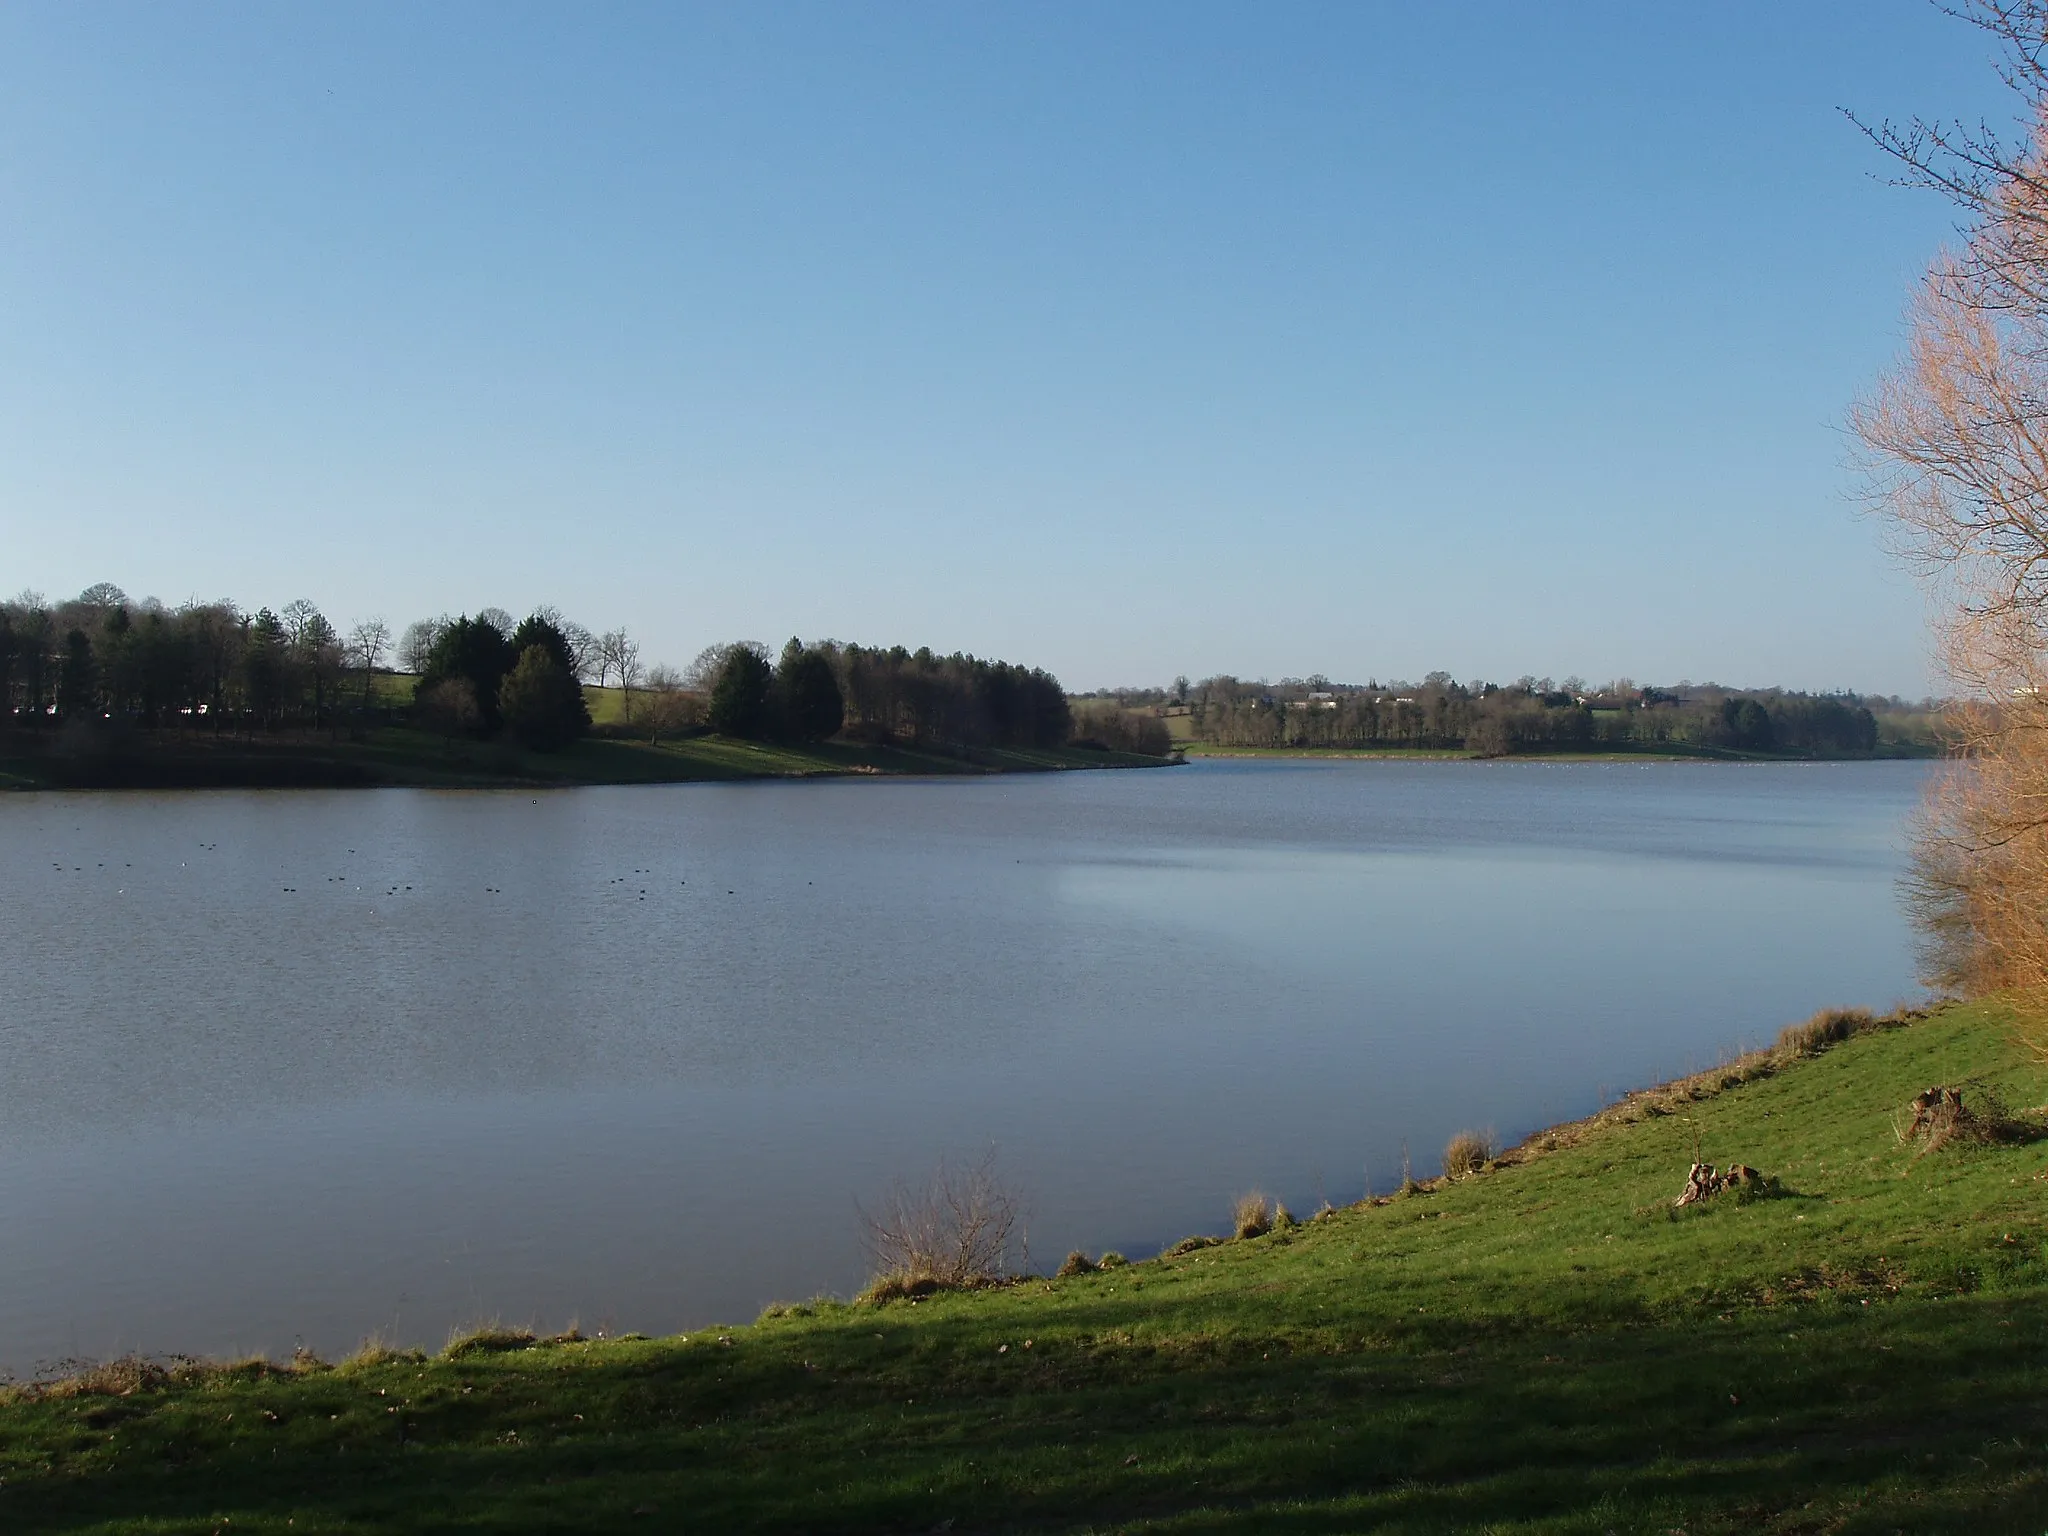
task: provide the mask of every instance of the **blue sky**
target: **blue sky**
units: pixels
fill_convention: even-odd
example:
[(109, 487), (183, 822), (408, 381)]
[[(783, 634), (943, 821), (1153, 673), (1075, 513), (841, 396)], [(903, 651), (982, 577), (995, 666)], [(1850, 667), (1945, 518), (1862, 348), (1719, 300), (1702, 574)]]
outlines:
[(1909, 286), (1953, 225), (1942, 203), (1886, 184), (1884, 163), (1840, 115), (2004, 115), (1986, 39), (1919, 2), (1785, 6), (1028, 5), (186, 6), (14, 4), (0, 10), (0, 586), (318, 603), (337, 621), (553, 602), (591, 626), (634, 629), (651, 659), (684, 661), (711, 640), (829, 635), (1038, 662), (1079, 688), (1215, 673), (1685, 678), (1918, 693), (1931, 686), (1922, 601), (1855, 507), (1843, 415), (1898, 348)]

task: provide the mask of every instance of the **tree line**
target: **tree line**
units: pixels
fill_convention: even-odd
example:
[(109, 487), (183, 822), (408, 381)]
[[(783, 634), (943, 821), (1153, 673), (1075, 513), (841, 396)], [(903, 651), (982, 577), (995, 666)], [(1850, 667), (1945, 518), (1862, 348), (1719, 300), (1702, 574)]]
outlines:
[(0, 712), (15, 724), (36, 727), (87, 720), (116, 720), (153, 729), (176, 726), (218, 730), (330, 723), (352, 707), (361, 707), (389, 645), (388, 628), (374, 620), (343, 635), (308, 601), (248, 612), (229, 602), (191, 603), (173, 609), (151, 599), (132, 603), (120, 589), (104, 582), (67, 601), (51, 602), (31, 590), (0, 604)]
[(748, 642), (710, 648), (683, 681), (700, 683), (707, 695), (706, 723), (726, 735), (818, 741), (835, 734), (870, 743), (955, 750), (1058, 747), (1071, 741), (1074, 721), (1059, 679), (1040, 669), (958, 653), (940, 656), (929, 649), (878, 648), (827, 640), (807, 645), (792, 637), (772, 667), (764, 647)]
[(656, 739), (702, 728), (748, 739), (816, 743), (835, 737), (947, 750), (1058, 747), (1073, 739), (1076, 724), (1058, 679), (1040, 669), (963, 654), (792, 639), (776, 658), (755, 641), (709, 646), (688, 669), (642, 666), (640, 646), (622, 629), (599, 634), (546, 607), (518, 621), (503, 609), (418, 620), (396, 639), (381, 619), (358, 624), (344, 634), (307, 600), (248, 612), (231, 602), (189, 603), (175, 608), (101, 584), (68, 601), (51, 602), (31, 591), (0, 604), (0, 717), (33, 731), (84, 722), (217, 733), (352, 728), (402, 721), (452, 735), (507, 736), (540, 750), (556, 749), (594, 730), (584, 684), (616, 687), (624, 702), (615, 730)]
[(1880, 750), (1880, 711), (1895, 728), (1890, 748), (1932, 747), (1932, 706), (1846, 694), (1809, 694), (1779, 689), (1735, 690), (1708, 684), (1656, 689), (1621, 680), (1600, 687), (1526, 677), (1510, 684), (1462, 683), (1436, 671), (1420, 681), (1338, 685), (1320, 676), (1271, 684), (1218, 675), (1194, 685), (1181, 678), (1171, 690), (1123, 691), (1117, 703), (1185, 714), (1192, 739), (1221, 746), (1277, 748), (1402, 748), (1464, 751), (1487, 757), (1560, 750), (1592, 751), (1679, 747), (1819, 757), (1867, 756)]

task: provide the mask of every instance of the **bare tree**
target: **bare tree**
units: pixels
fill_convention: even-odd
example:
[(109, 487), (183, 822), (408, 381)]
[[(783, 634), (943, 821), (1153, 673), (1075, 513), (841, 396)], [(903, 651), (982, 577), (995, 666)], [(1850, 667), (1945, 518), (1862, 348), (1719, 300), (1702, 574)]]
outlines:
[(424, 673), (434, 646), (451, 621), (445, 614), (435, 618), (419, 620), (409, 625), (398, 643), (397, 660), (400, 669), (415, 676)]
[(621, 627), (599, 637), (600, 678), (608, 671), (618, 677), (618, 684), (624, 693), (623, 706), (624, 718), (629, 725), (632, 721), (632, 693), (640, 678), (640, 646)]
[(565, 619), (559, 625), (570, 647), (574, 673), (579, 681), (588, 681), (593, 668), (598, 665), (598, 638), (581, 624)]
[(129, 600), (124, 591), (113, 583), (103, 582), (86, 588), (75, 601), (86, 607), (105, 610), (127, 605)]
[(657, 743), (665, 735), (672, 736), (700, 722), (703, 701), (684, 687), (682, 675), (668, 665), (657, 665), (646, 672), (645, 687), (647, 695), (646, 721), (651, 743)]
[(313, 690), (313, 722), (317, 727), (324, 718), (330, 682), (336, 678), (345, 664), (343, 647), (333, 626), (310, 600), (301, 597), (287, 605), (280, 616), (290, 661), (311, 683)]
[(1988, 127), (1918, 120), (1866, 130), (1903, 169), (1905, 182), (1943, 192), (1964, 215), (1963, 242), (1934, 263), (1913, 305), (1907, 354), (1851, 418), (1870, 456), (1871, 502), (1935, 596), (1943, 662), (1962, 698), (1949, 714), (1955, 757), (1933, 788), (1919, 820), (1910, 888), (1925, 946), (1922, 971), (1930, 984), (1967, 993), (2003, 993), (2019, 1005), (2038, 1042), (2048, 1047), (2048, 0), (1970, 0), (1956, 12), (1997, 38), (2025, 127), (2015, 136)]
[(363, 674), (363, 709), (367, 711), (372, 705), (375, 674), (390, 648), (391, 636), (389, 625), (380, 617), (355, 624), (349, 635), (346, 646), (348, 658)]
[(534, 610), (532, 617), (543, 620), (555, 627), (569, 644), (572, 674), (580, 681), (595, 681), (602, 687), (602, 675), (592, 679), (592, 669), (600, 666), (598, 638), (586, 627), (569, 618), (553, 605), (543, 604)]
[(731, 648), (730, 643), (715, 643), (704, 648), (685, 670), (683, 676), (684, 686), (696, 692), (705, 693), (710, 690), (724, 664), (727, 654)]
[(961, 1167), (942, 1160), (931, 1179), (921, 1189), (895, 1182), (875, 1210), (860, 1209), (866, 1247), (876, 1270), (876, 1285), (962, 1287), (999, 1279), (1008, 1273), (1022, 1214), (1022, 1201), (999, 1177), (992, 1148), (973, 1163)]

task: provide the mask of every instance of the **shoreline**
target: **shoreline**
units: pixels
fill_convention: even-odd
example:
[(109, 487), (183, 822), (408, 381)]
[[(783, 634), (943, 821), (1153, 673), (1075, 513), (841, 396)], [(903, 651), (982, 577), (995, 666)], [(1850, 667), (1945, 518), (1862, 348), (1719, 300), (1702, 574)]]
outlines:
[(1174, 745), (1190, 760), (1211, 759), (1503, 763), (1660, 763), (1807, 764), (1911, 761), (1930, 762), (1944, 760), (1946, 754), (1938, 749), (1896, 751), (1853, 756), (1814, 756), (1750, 753), (1713, 748), (1619, 749), (1612, 751), (1536, 751), (1486, 756), (1461, 749), (1409, 748), (1224, 747), (1182, 740)]
[(201, 738), (172, 735), (89, 743), (84, 751), (60, 738), (0, 737), (0, 792), (289, 788), (351, 789), (376, 787), (518, 789), (851, 777), (973, 776), (1172, 766), (1176, 761), (1087, 748), (946, 750), (836, 742), (799, 747), (699, 734), (657, 744), (614, 737), (587, 737), (556, 753), (535, 753), (508, 742), (450, 738), (399, 727), (383, 727), (354, 741), (312, 736), (293, 739)]
[[(1493, 1148), (1481, 1167), (1463, 1178), (1447, 1172), (1407, 1180), (1389, 1194), (1366, 1194), (1292, 1224), (1304, 1228), (1314, 1219), (1371, 1211), (1447, 1191), (1471, 1179), (1533, 1164), (1580, 1147), (1596, 1136), (1673, 1115), (1810, 1062), (1855, 1039), (1906, 1030), (1968, 1006), (1950, 1001), (1925, 1006), (1902, 1004), (1882, 1015), (1865, 1008), (1825, 1008), (1806, 1020), (1784, 1026), (1772, 1044), (1734, 1052), (1717, 1065), (1625, 1091), (1592, 1113), (1533, 1129), (1508, 1146)], [(260, 1356), (225, 1358), (171, 1351), (133, 1351), (105, 1359), (81, 1356), (60, 1363), (75, 1368), (61, 1375), (14, 1378), (0, 1372), (0, 1408), (11, 1393), (44, 1392), (123, 1364), (207, 1372), (236, 1370), (256, 1359), (277, 1370), (332, 1369), (332, 1363), (304, 1349), (287, 1362)], [(698, 1334), (721, 1333), (818, 1308), (885, 1308), (898, 1301), (967, 1296), (1049, 1282), (1063, 1276), (1027, 1271), (992, 1281), (891, 1293), (874, 1300), (866, 1291), (847, 1298), (818, 1293), (808, 1302), (770, 1301), (752, 1324), (714, 1321), (660, 1336), (628, 1332), (611, 1336), (618, 1341), (673, 1342)], [(1194, 1234), (1161, 1242), (1157, 1251), (1113, 1266), (1137, 1271), (1208, 1248), (1244, 1244), (1256, 1238)], [(357, 1351), (396, 1358), (425, 1358), (418, 1346), (392, 1345), (380, 1334), (367, 1338)], [(441, 1353), (458, 1352), (462, 1340), (482, 1332), (507, 1332), (496, 1320), (459, 1327)], [(574, 1323), (563, 1336), (541, 1335), (533, 1329), (514, 1330), (524, 1346), (580, 1337)]]
[[(2019, 1531), (2048, 1492), (2048, 1473), (2012, 1428), (2031, 1419), (2048, 1342), (2048, 1237), (2039, 1214), (2041, 1113), (2018, 1114), (2011, 1134), (1924, 1145), (1887, 1117), (1934, 1081), (1960, 1086), (1980, 1106), (2035, 1104), (2048, 1081), (1995, 1009), (1967, 1004), (1890, 1017), (1827, 1012), (1723, 1067), (1673, 1080), (1538, 1134), (1468, 1174), (1230, 1237), (1183, 1240), (1152, 1260), (1071, 1257), (1058, 1274), (969, 1289), (767, 1307), (755, 1322), (650, 1339), (473, 1327), (433, 1353), (371, 1341), (346, 1361), (110, 1362), (67, 1378), (0, 1390), (0, 1514), (15, 1528), (384, 1529), (615, 1529), (650, 1516), (733, 1529), (1369, 1529), (1727, 1529), (1755, 1527)], [(1692, 1160), (1756, 1166), (1757, 1176), (1686, 1209), (1674, 1203)]]

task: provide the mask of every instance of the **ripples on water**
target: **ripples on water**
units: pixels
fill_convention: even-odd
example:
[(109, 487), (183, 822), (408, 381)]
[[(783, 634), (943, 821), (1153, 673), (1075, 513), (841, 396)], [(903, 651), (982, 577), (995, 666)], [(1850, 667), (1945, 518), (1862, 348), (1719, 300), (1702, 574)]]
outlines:
[(381, 791), (0, 797), (0, 926), (9, 960), (0, 1007), (0, 1362), (18, 1371), (66, 1354), (347, 1348), (370, 1331), (425, 1344), (476, 1318), (657, 1332), (752, 1316), (762, 1303), (860, 1282), (854, 1200), (988, 1142), (1031, 1196), (1033, 1259), (1113, 1245), (1134, 1252), (1221, 1222), (1229, 1196), (1256, 1183), (1303, 1207), (1393, 1183), (1405, 1142), (1423, 1172), (1455, 1128), (1488, 1125), (1507, 1138), (1594, 1107), (1608, 1093), (1705, 1064), (1826, 1003), (1890, 1004), (1915, 992), (1895, 887), (1903, 822), (1926, 773), (1915, 764), (1770, 765), (1213, 762), (1176, 770), (956, 780), (599, 788), (541, 794)]

